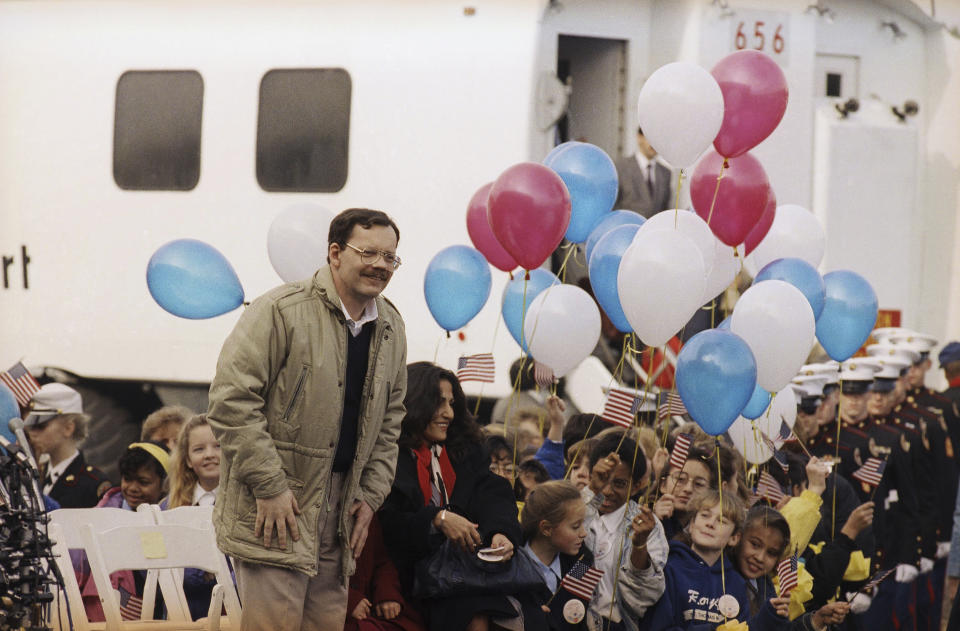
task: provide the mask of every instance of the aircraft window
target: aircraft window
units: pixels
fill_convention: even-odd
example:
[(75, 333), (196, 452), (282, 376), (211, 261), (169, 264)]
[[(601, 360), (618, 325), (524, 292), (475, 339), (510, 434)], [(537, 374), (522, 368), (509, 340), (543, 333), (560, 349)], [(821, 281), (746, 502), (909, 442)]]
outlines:
[(337, 68), (274, 69), (266, 73), (261, 81), (256, 154), (256, 171), (259, 184), (265, 191), (300, 192), (336, 192), (344, 187), (347, 176), (352, 83), (348, 72)]
[(204, 85), (202, 77), (195, 71), (127, 71), (118, 79), (116, 91), (113, 164), (114, 180), (120, 188), (128, 190), (166, 190), (185, 191), (192, 190), (198, 184), (200, 167), (201, 129)]

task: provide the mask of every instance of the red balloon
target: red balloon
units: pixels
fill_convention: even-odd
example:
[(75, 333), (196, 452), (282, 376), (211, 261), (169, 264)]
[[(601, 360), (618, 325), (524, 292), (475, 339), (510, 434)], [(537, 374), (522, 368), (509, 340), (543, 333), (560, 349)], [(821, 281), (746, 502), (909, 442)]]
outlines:
[(568, 190), (559, 175), (548, 167), (537, 163), (525, 162), (510, 167), (495, 180), (489, 193), (487, 217), (493, 234), (506, 251), (525, 269), (531, 270), (540, 266), (559, 245), (570, 222), (571, 210), (571, 200)]
[(734, 247), (743, 242), (760, 218), (767, 204), (770, 187), (767, 176), (760, 162), (749, 153), (728, 160), (718, 187), (717, 179), (725, 159), (715, 151), (711, 151), (696, 165), (691, 182), (691, 199), (695, 210), (708, 224), (713, 233), (724, 243)]
[(489, 263), (503, 271), (509, 272), (516, 268), (518, 264), (499, 242), (494, 235), (487, 216), (487, 203), (489, 192), (493, 185), (492, 181), (479, 188), (472, 197), (469, 203), (466, 217), (468, 233), (476, 249), (482, 253)]
[(721, 89), (724, 99), (724, 115), (721, 128), (714, 141), (714, 146), (718, 153), (726, 157), (736, 157), (748, 151), (765, 139), (776, 128), (783, 116), (788, 102), (788, 88), (785, 76), (775, 61), (765, 54), (755, 50), (740, 50), (720, 60), (711, 71)]
[(769, 231), (775, 218), (777, 204), (775, 195), (772, 188), (769, 189), (767, 204), (760, 218), (754, 227), (746, 236), (744, 242), (744, 256), (749, 255), (765, 237)]

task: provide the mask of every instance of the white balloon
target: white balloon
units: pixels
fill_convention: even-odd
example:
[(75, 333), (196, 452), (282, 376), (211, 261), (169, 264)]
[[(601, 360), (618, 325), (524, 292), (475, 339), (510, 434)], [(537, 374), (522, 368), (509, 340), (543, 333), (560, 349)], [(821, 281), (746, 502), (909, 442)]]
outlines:
[(750, 464), (760, 464), (772, 458), (772, 453), (760, 436), (759, 431), (755, 431), (755, 426), (752, 421), (740, 415), (728, 429), (727, 433), (733, 445), (744, 457)]
[(618, 274), (618, 292), (621, 304), (628, 321), (642, 341), (649, 346), (661, 346), (680, 330), (702, 304), (702, 298), (706, 284), (703, 257), (693, 239), (676, 230), (657, 230), (646, 232), (639, 230), (622, 258)]
[(709, 148), (720, 129), (724, 113), (723, 95), (718, 84), (710, 73), (698, 65), (687, 62), (675, 62), (664, 65), (653, 73), (644, 84), (638, 97), (638, 120), (645, 137), (662, 157), (676, 167), (685, 168), (693, 164), (704, 151)]
[(763, 434), (776, 444), (780, 444), (779, 439), (780, 429), (784, 421), (792, 429), (796, 419), (796, 396), (791, 387), (787, 386), (780, 391), (773, 397), (769, 408), (763, 415), (752, 421), (740, 415), (727, 431), (733, 445), (745, 458), (749, 463), (758, 464), (768, 461), (772, 456), (772, 452), (763, 439)]
[(686, 235), (692, 239), (703, 257), (705, 268), (705, 279), (709, 277), (712, 271), (717, 253), (715, 246), (716, 238), (705, 221), (697, 214), (691, 211), (685, 210), (666, 210), (656, 213), (640, 226), (640, 231), (650, 232), (656, 230), (676, 230)]
[(326, 264), (329, 225), (335, 215), (329, 210), (316, 204), (302, 203), (288, 207), (275, 217), (270, 226), (267, 237), (268, 255), (273, 268), (285, 283), (304, 279), (312, 276), (315, 271)]
[(591, 296), (577, 286), (565, 284), (551, 286), (533, 299), (524, 320), (524, 336), (531, 354), (537, 361), (550, 367), (557, 378), (562, 377), (592, 353), (600, 337), (601, 319), (597, 304)]
[(805, 362), (814, 342), (815, 321), (812, 309), (802, 292), (785, 281), (770, 280), (751, 286), (739, 299), (732, 314), (730, 330), (743, 338), (753, 352), (757, 365), (757, 383), (768, 392), (778, 392), (786, 386)]
[(820, 264), (825, 253), (825, 233), (822, 225), (813, 213), (798, 205), (786, 204), (777, 207), (775, 217), (768, 233), (745, 260), (747, 271), (753, 276), (771, 262), (781, 258), (799, 258), (809, 263), (816, 269)]
[(713, 235), (715, 255), (713, 268), (708, 275), (704, 303), (712, 300), (729, 286), (734, 280), (740, 268), (740, 259), (737, 251), (742, 252), (742, 246), (738, 246), (736, 250), (720, 241)]

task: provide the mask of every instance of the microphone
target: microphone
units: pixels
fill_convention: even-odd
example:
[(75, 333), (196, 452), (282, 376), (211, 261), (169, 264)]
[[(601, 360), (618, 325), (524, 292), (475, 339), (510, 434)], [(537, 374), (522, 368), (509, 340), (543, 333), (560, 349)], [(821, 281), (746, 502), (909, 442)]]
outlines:
[(19, 460), (23, 465), (32, 465), (26, 455), (18, 444), (10, 442), (7, 438), (0, 434), (0, 447), (2, 447), (12, 456)]
[(36, 460), (35, 460), (26, 437), (24, 430), (24, 421), (21, 419), (16, 417), (9, 420), (8, 427), (12, 433), (15, 435), (20, 446), (32, 465), (35, 471), (39, 471)]

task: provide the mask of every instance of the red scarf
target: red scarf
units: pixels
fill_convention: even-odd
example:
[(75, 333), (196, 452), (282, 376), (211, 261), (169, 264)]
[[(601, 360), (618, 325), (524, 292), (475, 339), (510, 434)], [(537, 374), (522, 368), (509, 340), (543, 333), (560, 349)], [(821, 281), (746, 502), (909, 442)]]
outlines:
[[(424, 498), (424, 507), (430, 504), (432, 494), (431, 473), (431, 459), (430, 446), (424, 441), (414, 452), (417, 462), (418, 482)], [(444, 445), (438, 458), (443, 481), (448, 497), (452, 496), (456, 479), (456, 475)]]

